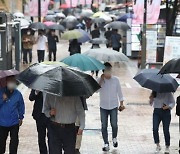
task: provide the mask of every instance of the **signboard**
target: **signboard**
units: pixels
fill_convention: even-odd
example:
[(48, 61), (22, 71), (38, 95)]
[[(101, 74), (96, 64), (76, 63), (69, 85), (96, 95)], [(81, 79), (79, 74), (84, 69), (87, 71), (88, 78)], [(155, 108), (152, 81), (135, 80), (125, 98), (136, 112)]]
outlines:
[(157, 31), (149, 30), (146, 32), (147, 44), (146, 50), (147, 52), (146, 62), (149, 63), (155, 63), (156, 61), (157, 44)]
[(166, 37), (165, 46), (164, 55), (164, 59), (163, 63), (165, 64), (166, 63), (170, 60), (176, 58), (180, 58), (180, 37), (168, 36)]

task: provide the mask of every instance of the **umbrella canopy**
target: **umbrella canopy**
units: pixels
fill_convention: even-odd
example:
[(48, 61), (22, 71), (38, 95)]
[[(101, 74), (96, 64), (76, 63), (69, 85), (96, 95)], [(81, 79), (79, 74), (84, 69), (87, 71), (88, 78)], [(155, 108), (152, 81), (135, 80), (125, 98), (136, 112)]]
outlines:
[(63, 20), (66, 22), (72, 22), (77, 21), (77, 18), (74, 16), (70, 15), (68, 16)]
[(79, 39), (79, 38), (83, 37), (83, 36), (81, 32), (77, 30), (69, 30), (71, 31), (66, 31), (66, 32), (62, 34), (62, 39), (69, 40), (75, 39)]
[(82, 33), (82, 37), (78, 39), (78, 42), (83, 43), (84, 43), (90, 40), (90, 35), (85, 31), (81, 29), (77, 29), (78, 31)]
[(101, 16), (106, 15), (102, 12), (97, 12), (92, 15), (94, 16), (92, 17), (97, 18)]
[(52, 22), (57, 21), (55, 19), (56, 15), (46, 15), (48, 16), (44, 17), (44, 20), (47, 21), (54, 21)]
[(44, 24), (40, 22), (34, 22), (36, 23), (32, 23), (30, 26), (30, 28), (38, 30), (40, 29), (43, 30), (47, 28), (48, 27)]
[(94, 23), (98, 23), (96, 24), (106, 22), (105, 19), (101, 18), (92, 18), (92, 22)]
[(105, 24), (105, 28), (119, 29), (126, 31), (126, 30), (130, 29), (129, 25), (124, 22), (116, 21), (110, 23), (106, 25)]
[(106, 44), (107, 43), (107, 39), (101, 38), (93, 38), (95, 39), (91, 39), (90, 42), (90, 43), (95, 44)]
[(118, 62), (123, 61), (127, 61), (129, 60), (128, 57), (123, 54), (124, 53), (119, 52), (106, 48), (99, 48), (95, 49), (91, 49), (84, 53), (82, 53), (91, 57), (93, 57), (98, 60), (108, 62), (106, 61)]
[(85, 9), (87, 10), (82, 10), (81, 16), (83, 17), (87, 17), (88, 18), (92, 16), (93, 15), (93, 11), (89, 9)]
[(66, 64), (62, 62), (52, 61), (43, 61), (45, 62), (41, 62), (41, 64), (51, 65), (55, 65), (59, 66), (68, 67), (68, 65), (66, 65)]
[(56, 24), (55, 24), (48, 26), (48, 29), (56, 30), (65, 31), (65, 30), (64, 26)]
[(45, 21), (44, 23), (46, 26), (50, 26), (56, 24), (55, 22), (49, 21)]
[(22, 18), (17, 18), (13, 21), (16, 22), (20, 22), (20, 24), (21, 28), (28, 28), (30, 24), (30, 21), (27, 20)]
[(128, 17), (129, 18), (133, 18), (133, 14), (131, 13), (127, 13), (125, 14), (120, 16), (117, 20), (118, 21), (127, 22)]
[(13, 15), (14, 18), (24, 18), (24, 14), (20, 12), (15, 12)]
[(56, 17), (63, 18), (64, 19), (66, 17), (63, 13), (59, 12), (60, 13), (56, 13)]
[(113, 19), (109, 16), (105, 14), (103, 15), (102, 15), (98, 18), (101, 18), (105, 20), (107, 22), (111, 22), (112, 20)]
[(173, 59), (166, 63), (161, 69), (159, 73), (162, 74), (175, 73), (180, 74), (180, 58), (178, 59)]
[(89, 75), (82, 72), (65, 67), (53, 65), (38, 64), (34, 64), (22, 72), (18, 75), (17, 79), (23, 83), (28, 87), (33, 89), (60, 96), (90, 96), (100, 88), (99, 84)]
[(177, 89), (179, 85), (175, 79), (169, 75), (162, 75), (158, 74), (159, 70), (155, 69), (145, 69), (141, 71), (133, 78), (143, 87), (152, 90), (156, 92), (160, 93), (175, 92)]
[(99, 61), (94, 58), (84, 55), (80, 54), (75, 54), (73, 55), (68, 57), (62, 60), (62, 62), (63, 62), (68, 65), (74, 67), (76, 67), (83, 71), (90, 71), (101, 70), (105, 68), (103, 64)]

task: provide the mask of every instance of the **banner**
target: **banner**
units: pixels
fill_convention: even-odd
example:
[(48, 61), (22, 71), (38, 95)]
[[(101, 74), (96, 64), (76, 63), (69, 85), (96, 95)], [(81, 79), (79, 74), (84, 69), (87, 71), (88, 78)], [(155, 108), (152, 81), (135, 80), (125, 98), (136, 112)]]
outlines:
[[(38, 0), (29, 0), (28, 6), (29, 8), (29, 16), (33, 16), (37, 17), (38, 15)], [(46, 16), (47, 13), (50, 0), (41, 0), (41, 15), (42, 17)]]
[[(161, 0), (147, 0), (147, 24), (156, 24), (158, 20), (160, 12), (160, 8)], [(144, 14), (144, 0), (134, 0), (133, 6), (133, 10), (134, 14), (133, 15), (133, 19), (132, 23), (135, 24), (143, 24)]]
[(163, 64), (165, 64), (170, 60), (176, 58), (180, 58), (180, 37), (168, 36), (167, 35), (165, 43), (164, 58)]
[(155, 63), (156, 61), (157, 46), (157, 31), (149, 30), (146, 32), (147, 43), (146, 52), (147, 50), (146, 62), (149, 63)]
[(93, 0), (79, 0), (79, 4), (84, 5), (91, 5), (92, 1)]
[(78, 0), (65, 0), (67, 5), (69, 8), (73, 7), (77, 7), (78, 3)]

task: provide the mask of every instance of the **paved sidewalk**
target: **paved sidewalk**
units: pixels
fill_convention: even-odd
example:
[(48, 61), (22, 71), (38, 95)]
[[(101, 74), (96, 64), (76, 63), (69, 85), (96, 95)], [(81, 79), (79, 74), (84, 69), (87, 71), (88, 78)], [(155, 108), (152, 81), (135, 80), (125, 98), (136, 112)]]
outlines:
[[(118, 138), (119, 142), (119, 148), (115, 149), (111, 146), (110, 154), (153, 154), (155, 149), (153, 141), (152, 132), (152, 114), (153, 108), (148, 105), (148, 99), (150, 91), (142, 88), (132, 79), (137, 71), (136, 65), (136, 61), (131, 61), (128, 63), (120, 63), (120, 67), (115, 64), (114, 73), (115, 75), (119, 76), (121, 82), (123, 93), (125, 97), (125, 102), (126, 110), (118, 114), (119, 120), (118, 124), (119, 128)], [(86, 113), (86, 128), (84, 132), (82, 145), (81, 152), (83, 154), (103, 154), (101, 149), (103, 144), (100, 128), (101, 128), (100, 122), (99, 109), (99, 97), (96, 92), (92, 97), (87, 100), (89, 109)], [(20, 142), (19, 147), (18, 154), (38, 154), (37, 134), (35, 125), (35, 121), (33, 120), (31, 115), (33, 104), (28, 99), (30, 91), (27, 87), (21, 86), (21, 90), (24, 96), (26, 104), (26, 113), (23, 125), (20, 130)], [(179, 136), (178, 129), (178, 117), (175, 117), (175, 108), (172, 112), (171, 135), (171, 144), (172, 142), (171, 151), (172, 154), (178, 154), (178, 140)], [(69, 45), (64, 41), (58, 45), (58, 55), (59, 59), (69, 55), (67, 51)], [(160, 131), (162, 149), (162, 153), (164, 149), (164, 142), (162, 130), (162, 125)], [(90, 44), (85, 44), (82, 48), (83, 52), (90, 48)], [(111, 131), (109, 126), (109, 138), (111, 142)], [(34, 55), (35, 59), (32, 61), (36, 61), (35, 53)], [(180, 91), (175, 94), (176, 96)]]

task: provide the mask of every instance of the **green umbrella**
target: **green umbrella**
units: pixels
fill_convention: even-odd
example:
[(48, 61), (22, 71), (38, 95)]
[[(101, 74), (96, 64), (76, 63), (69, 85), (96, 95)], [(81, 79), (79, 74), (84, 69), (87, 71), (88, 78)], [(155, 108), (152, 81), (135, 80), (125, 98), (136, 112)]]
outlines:
[(77, 39), (81, 38), (83, 35), (80, 31), (76, 30), (68, 30), (70, 31), (66, 31), (66, 32), (62, 34), (62, 39), (68, 40)]
[(68, 57), (62, 60), (62, 62), (70, 66), (79, 68), (80, 70), (84, 71), (88, 71), (103, 70), (105, 67), (102, 63), (94, 58), (84, 55), (79, 54), (75, 54), (73, 55)]

